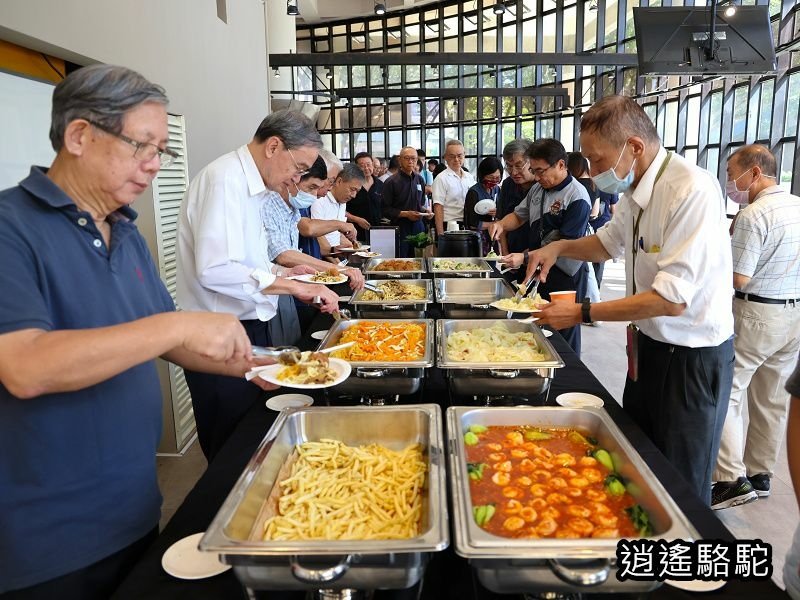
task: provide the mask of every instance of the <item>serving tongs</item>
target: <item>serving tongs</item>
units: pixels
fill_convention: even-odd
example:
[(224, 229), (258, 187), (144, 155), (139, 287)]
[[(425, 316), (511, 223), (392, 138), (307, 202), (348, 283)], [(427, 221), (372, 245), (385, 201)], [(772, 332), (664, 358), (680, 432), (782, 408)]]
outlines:
[[(334, 320), (334, 321), (349, 320), (352, 318), (349, 310), (341, 308), (331, 314)], [(314, 296), (310, 304), (315, 307), (319, 308), (322, 304), (321, 298), (318, 296)]]
[[(530, 294), (536, 295), (540, 281), (541, 266), (537, 267), (528, 280), (523, 282), (518, 288), (513, 300), (519, 305), (522, 299)], [(531, 288), (531, 283), (534, 286)]]
[(382, 298), (386, 295), (384, 290), (378, 286), (368, 282), (364, 282), (364, 288), (368, 290), (372, 291), (378, 295)]

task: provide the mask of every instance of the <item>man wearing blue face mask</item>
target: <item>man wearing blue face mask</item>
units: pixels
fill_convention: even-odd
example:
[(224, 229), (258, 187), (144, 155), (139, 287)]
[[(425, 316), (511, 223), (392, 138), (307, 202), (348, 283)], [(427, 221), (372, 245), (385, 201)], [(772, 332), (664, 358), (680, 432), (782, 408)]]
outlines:
[(591, 237), (553, 242), (529, 255), (528, 273), (542, 265), (541, 279), (545, 281), (558, 256), (598, 262), (625, 255), (627, 298), (593, 304), (585, 300), (582, 305), (552, 304), (542, 309), (540, 321), (561, 329), (584, 321), (629, 321), (629, 368), (623, 399), (624, 408), (664, 454), (679, 469), (699, 497), (710, 503), (711, 481), (730, 395), (733, 372), (732, 262), (723, 200), (717, 178), (680, 156), (664, 150), (652, 121), (633, 99), (621, 96), (608, 96), (595, 103), (581, 119), (580, 144), (596, 186), (605, 192), (622, 194), (612, 220)]
[[(723, 430), (712, 490), (712, 509), (721, 509), (739, 505), (770, 495), (770, 478), (776, 463), (786, 419), (789, 395), (783, 388), (800, 349), (800, 199), (777, 186), (777, 162), (767, 147), (756, 144), (742, 147), (729, 157), (727, 167), (727, 196), (741, 204), (748, 204), (737, 215), (732, 236), (734, 297), (733, 310), (736, 336), (734, 342), (736, 361), (727, 418)], [(745, 398), (748, 405), (748, 425), (744, 425), (742, 405)]]
[[(307, 265), (321, 271), (331, 268), (331, 263), (301, 252), (299, 248), (299, 237), (314, 238), (338, 231), (348, 239), (355, 239), (356, 231), (352, 224), (337, 220), (314, 219), (302, 216), (301, 211), (309, 208), (317, 199), (316, 191), (324, 186), (327, 174), (324, 160), (319, 156), (311, 169), (303, 176), (298, 184), (293, 183), (279, 192), (280, 196), (272, 195), (262, 208), (262, 219), (267, 235), (267, 254), (270, 261), (285, 267), (294, 267), (298, 265)], [(356, 290), (363, 288), (363, 276), (359, 269), (345, 269), (351, 289)]]

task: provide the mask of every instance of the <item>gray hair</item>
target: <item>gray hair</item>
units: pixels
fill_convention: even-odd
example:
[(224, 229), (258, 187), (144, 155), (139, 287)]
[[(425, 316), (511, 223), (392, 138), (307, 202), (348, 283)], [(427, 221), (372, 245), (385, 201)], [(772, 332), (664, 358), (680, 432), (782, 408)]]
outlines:
[(339, 176), (344, 182), (350, 181), (354, 179), (362, 183), (365, 182), (365, 177), (363, 171), (354, 163), (346, 163), (343, 167), (341, 172)]
[(280, 138), (287, 149), (305, 147), (322, 148), (322, 140), (313, 122), (307, 116), (297, 111), (281, 110), (272, 113), (263, 119), (254, 135), (255, 140), (261, 143), (274, 136)]
[(452, 139), (447, 140), (445, 147), (445, 154), (446, 152), (448, 147), (455, 145), (458, 145), (463, 147), (463, 143), (459, 140), (454, 138)]
[(508, 143), (503, 149), (502, 155), (505, 162), (511, 162), (515, 156), (519, 154), (526, 155), (532, 143), (531, 141), (523, 138), (515, 139)]
[(112, 133), (121, 133), (125, 114), (143, 103), (152, 102), (167, 106), (168, 100), (165, 91), (161, 86), (152, 83), (138, 73), (125, 67), (111, 65), (99, 64), (85, 67), (71, 73), (56, 86), (53, 93), (51, 120), (49, 135), (54, 151), (59, 152), (63, 146), (66, 128), (73, 120), (82, 119), (94, 121)]
[(321, 156), (325, 162), (327, 170), (329, 171), (337, 169), (340, 173), (343, 169), (343, 164), (339, 158), (335, 156), (332, 152), (322, 147), (319, 152), (319, 156)]

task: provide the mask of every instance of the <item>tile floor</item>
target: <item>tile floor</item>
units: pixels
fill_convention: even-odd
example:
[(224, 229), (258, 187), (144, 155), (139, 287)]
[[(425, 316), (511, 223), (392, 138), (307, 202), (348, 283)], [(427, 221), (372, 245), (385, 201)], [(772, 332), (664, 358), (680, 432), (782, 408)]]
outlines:
[[(785, 555), (791, 542), (794, 531), (800, 517), (791, 482), (784, 444), (772, 482), (772, 495), (743, 506), (720, 511), (716, 513), (738, 539), (748, 539), (759, 538), (773, 545), (773, 580), (783, 589), (782, 572)], [(595, 327), (583, 327), (582, 332), (582, 359), (614, 397), (621, 403), (626, 368), (625, 347), (625, 324), (605, 322)], [(164, 497), (162, 512), (161, 529), (166, 524), (205, 469), (207, 464), (197, 443), (193, 443), (183, 456), (159, 456), (157, 460), (159, 481)], [(624, 264), (609, 261), (606, 265), (602, 288), (602, 296), (606, 301), (624, 296)]]

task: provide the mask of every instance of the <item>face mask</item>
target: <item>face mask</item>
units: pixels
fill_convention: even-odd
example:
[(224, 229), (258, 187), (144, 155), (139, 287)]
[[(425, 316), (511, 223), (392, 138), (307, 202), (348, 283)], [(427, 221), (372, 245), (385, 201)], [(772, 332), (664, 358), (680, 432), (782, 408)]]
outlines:
[(295, 208), (299, 210), (309, 208), (317, 198), (316, 195), (303, 191), (298, 188), (295, 196), (289, 195), (289, 203)]
[(726, 194), (730, 199), (738, 204), (743, 205), (749, 204), (749, 190), (754, 182), (751, 182), (747, 189), (743, 191), (738, 189), (737, 184), (738, 179), (742, 177), (746, 172), (735, 179), (726, 181)]
[(622, 194), (630, 188), (634, 178), (634, 167), (635, 159), (628, 173), (623, 180), (616, 175), (615, 169), (618, 166), (624, 152), (625, 146), (624, 144), (615, 166), (592, 178), (596, 186), (603, 192), (614, 194)]

